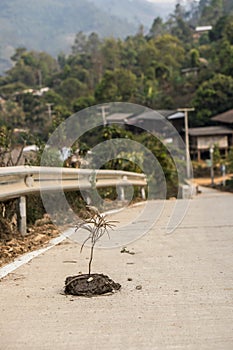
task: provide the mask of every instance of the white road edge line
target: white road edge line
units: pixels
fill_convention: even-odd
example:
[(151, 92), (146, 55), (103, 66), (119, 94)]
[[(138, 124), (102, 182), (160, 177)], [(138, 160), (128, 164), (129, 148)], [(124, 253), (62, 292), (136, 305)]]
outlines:
[[(13, 262), (6, 265), (1, 268), (0, 269), (0, 279), (1, 279), (9, 274), (21, 266), (29, 262), (34, 258), (44, 253), (56, 245), (60, 243), (66, 239), (72, 234), (74, 229), (72, 228), (67, 229), (67, 230), (57, 237), (53, 239), (49, 242), (49, 245), (43, 248), (27, 253), (24, 254), (14, 260)], [(121, 211), (125, 209), (125, 207), (123, 208), (108, 211), (104, 213), (103, 214), (103, 215), (107, 215), (116, 213)], [(132, 205), (132, 207), (142, 205), (146, 203), (144, 202), (140, 202)]]
[(48, 246), (25, 254), (15, 259), (13, 262), (6, 265), (1, 268), (0, 269), (0, 278), (2, 278), (12, 272), (19, 267), (29, 262), (34, 258), (42, 254), (50, 249), (54, 246), (58, 244), (67, 238), (68, 237), (63, 235), (65, 234), (63, 232), (61, 235), (51, 240)]

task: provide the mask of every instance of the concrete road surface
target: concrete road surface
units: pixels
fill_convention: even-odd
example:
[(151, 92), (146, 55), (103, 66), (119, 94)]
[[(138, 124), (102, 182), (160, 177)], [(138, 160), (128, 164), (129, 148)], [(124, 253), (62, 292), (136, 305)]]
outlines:
[[(103, 272), (122, 285), (122, 290), (114, 295), (91, 298), (66, 296), (62, 294), (65, 276), (87, 271), (88, 259), (88, 248), (80, 255), (79, 250), (80, 246), (72, 241), (66, 240), (15, 271), (1, 280), (0, 323), (0, 349), (10, 349), (37, 350), (41, 349), (116, 350), (186, 349), (233, 350), (233, 195), (203, 188), (203, 192), (192, 200), (188, 212), (181, 225), (170, 235), (164, 234), (164, 227), (171, 212), (172, 201), (167, 201), (161, 218), (148, 234), (135, 242), (127, 245), (127, 249), (135, 254), (120, 253), (121, 248), (96, 250), (93, 265), (93, 272)], [(122, 222), (131, 216), (136, 217), (141, 207), (134, 207), (113, 216)]]

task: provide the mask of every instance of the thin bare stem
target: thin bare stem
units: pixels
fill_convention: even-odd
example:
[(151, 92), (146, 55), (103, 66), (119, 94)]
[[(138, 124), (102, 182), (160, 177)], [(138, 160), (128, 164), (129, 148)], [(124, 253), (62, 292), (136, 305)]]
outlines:
[(83, 248), (85, 245), (89, 240), (91, 241), (91, 245), (89, 263), (89, 267), (88, 272), (89, 276), (91, 274), (91, 270), (94, 253), (95, 244), (106, 232), (110, 240), (109, 230), (112, 229), (117, 221), (114, 221), (106, 220), (106, 218), (98, 212), (97, 208), (94, 212), (94, 210), (90, 213), (90, 217), (83, 220), (77, 223), (76, 228), (76, 230), (82, 228), (88, 231), (89, 233), (88, 237), (85, 239), (81, 247), (80, 252), (82, 252)]
[(91, 272), (91, 267), (93, 258), (94, 250), (94, 245), (92, 245), (90, 252), (89, 267), (88, 273), (90, 276)]

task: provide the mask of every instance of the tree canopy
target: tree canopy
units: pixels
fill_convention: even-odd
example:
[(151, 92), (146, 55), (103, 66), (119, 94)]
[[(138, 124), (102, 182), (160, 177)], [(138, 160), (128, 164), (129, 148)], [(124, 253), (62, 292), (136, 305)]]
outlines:
[[(14, 66), (6, 72), (5, 76), (0, 77), (0, 95), (3, 101), (0, 106), (0, 122), (11, 128), (23, 126), (30, 129), (32, 133), (37, 133), (46, 137), (51, 131), (55, 121), (64, 119), (73, 113), (94, 104), (113, 101), (131, 102), (144, 105), (156, 109), (173, 109), (186, 106), (194, 106), (196, 110), (191, 120), (191, 125), (209, 125), (211, 116), (232, 107), (232, 89), (233, 69), (231, 64), (233, 57), (233, 19), (231, 1), (215, 0), (188, 1), (189, 6), (183, 6), (182, 2), (178, 2), (174, 11), (166, 21), (159, 17), (155, 18), (150, 30), (145, 34), (142, 26), (134, 35), (130, 35), (124, 39), (117, 39), (112, 37), (102, 38), (96, 33), (86, 34), (82, 32), (78, 32), (75, 37), (70, 54), (60, 53), (56, 60), (47, 53), (19, 47), (12, 56)], [(196, 36), (194, 28), (198, 25), (213, 25), (213, 30)]]

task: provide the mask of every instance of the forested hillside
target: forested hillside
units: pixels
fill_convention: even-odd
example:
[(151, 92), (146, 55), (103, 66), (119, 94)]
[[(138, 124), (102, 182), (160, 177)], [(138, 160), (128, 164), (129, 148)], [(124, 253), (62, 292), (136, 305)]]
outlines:
[[(118, 39), (111, 37), (102, 39), (95, 32), (87, 35), (82, 32), (77, 33), (69, 55), (61, 54), (55, 59), (47, 53), (18, 48), (12, 57), (15, 64), (0, 80), (0, 94), (2, 98), (0, 116), (0, 123), (10, 128), (28, 128), (32, 133), (37, 134), (45, 139), (56, 123), (85, 107), (102, 102), (118, 101), (133, 102), (157, 109), (173, 109), (185, 106), (193, 106), (197, 109), (192, 115), (190, 121), (193, 126), (209, 125), (211, 116), (233, 107), (233, 17), (230, 11), (232, 7), (232, 2), (216, 0), (206, 1), (201, 0), (198, 6), (189, 7), (189, 11), (178, 4), (174, 12), (167, 21), (156, 18), (147, 34), (142, 29), (124, 39)], [(193, 23), (197, 24), (213, 25), (213, 30), (196, 35)], [(48, 103), (52, 109), (52, 120), (48, 120)], [(48, 87), (41, 92), (41, 87)]]
[(97, 32), (101, 37), (111, 36), (124, 38), (128, 35), (135, 33), (140, 24), (144, 25), (147, 30), (150, 27), (154, 17), (167, 15), (170, 11), (166, 4), (154, 4), (150, 3), (145, 0), (87, 0), (42, 0), (38, 1), (18, 0), (1, 0), (0, 3), (0, 73), (11, 66), (9, 59), (15, 48), (22, 46), (27, 48), (41, 51), (45, 51), (54, 56), (61, 52), (68, 52), (77, 32), (82, 31), (85, 33)]
[[(195, 106), (195, 111), (189, 116), (190, 126), (211, 125), (211, 116), (233, 108), (233, 26), (232, 1), (210, 0), (202, 0), (198, 2), (188, 2), (194, 6), (184, 7), (178, 4), (167, 20), (156, 16), (150, 28), (146, 33), (141, 26), (138, 31), (124, 39), (110, 37), (102, 38), (96, 33), (77, 32), (68, 55), (59, 54), (57, 58), (52, 57), (49, 53), (18, 47), (12, 55), (14, 66), (0, 78), (0, 166), (13, 165), (11, 150), (21, 149), (26, 144), (36, 144), (40, 149), (28, 164), (35, 165), (40, 164), (40, 156), (51, 133), (64, 120), (74, 113), (90, 106), (105, 102), (130, 102), (150, 107), (154, 109), (172, 109)], [(178, 186), (177, 169), (165, 146), (152, 136), (145, 133), (136, 134), (115, 126), (108, 126), (91, 132), (79, 139), (74, 147), (78, 148), (81, 157), (94, 145), (113, 138), (133, 139), (147, 148), (155, 155), (163, 169), (166, 178), (168, 198), (176, 196)], [(135, 154), (122, 155), (123, 159), (113, 159), (103, 166), (107, 168), (139, 171), (135, 158), (141, 156), (137, 149)], [(201, 32), (194, 31), (197, 25), (212, 26), (212, 30)], [(48, 165), (53, 166), (53, 160), (57, 161), (58, 154), (51, 151)], [(229, 151), (228, 169), (232, 165), (232, 151)], [(133, 160), (126, 162), (124, 158)], [(110, 197), (115, 198), (113, 193)]]

